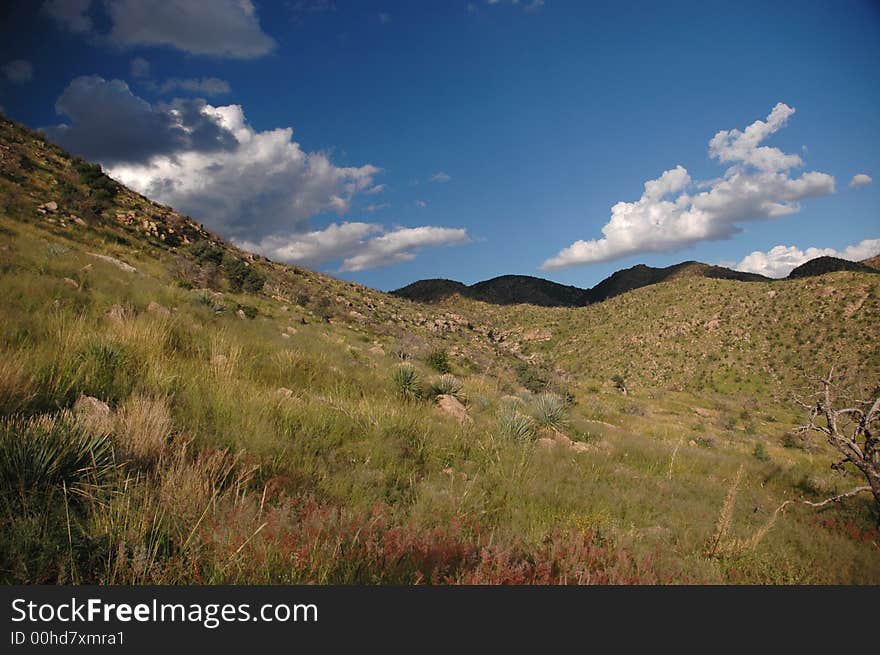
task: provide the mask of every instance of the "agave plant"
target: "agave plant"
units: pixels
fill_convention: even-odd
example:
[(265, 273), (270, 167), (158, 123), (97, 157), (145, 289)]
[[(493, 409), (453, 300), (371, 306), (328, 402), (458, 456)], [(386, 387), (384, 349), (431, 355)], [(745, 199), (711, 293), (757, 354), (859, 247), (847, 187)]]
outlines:
[(464, 401), (464, 395), (462, 392), (462, 382), (452, 374), (443, 374), (436, 379), (432, 385), (432, 389), (435, 395), (440, 395), (442, 394), (454, 396), (460, 401)]
[(535, 436), (537, 431), (535, 421), (529, 416), (518, 411), (513, 407), (507, 407), (502, 410), (498, 416), (499, 427), (502, 434), (516, 441), (531, 441)]
[(563, 428), (568, 422), (568, 415), (566, 405), (562, 398), (555, 394), (550, 392), (546, 392), (536, 396), (532, 403), (533, 415), (539, 426), (544, 427), (559, 429)]
[(56, 416), (44, 416), (32, 419), (8, 418), (0, 422), (0, 488), (21, 502), (40, 497), (53, 491), (64, 489), (75, 497), (84, 497), (91, 491), (106, 484), (115, 469), (115, 460), (110, 435), (89, 430), (71, 414), (65, 411)]
[(422, 387), (421, 380), (418, 373), (415, 368), (409, 365), (402, 365), (395, 370), (392, 379), (399, 395), (408, 400), (416, 400), (422, 397)]

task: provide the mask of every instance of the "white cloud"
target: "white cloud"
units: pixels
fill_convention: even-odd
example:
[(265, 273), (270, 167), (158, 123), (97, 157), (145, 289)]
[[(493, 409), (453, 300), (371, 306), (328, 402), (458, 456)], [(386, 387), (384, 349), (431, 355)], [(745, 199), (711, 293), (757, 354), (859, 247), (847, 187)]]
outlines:
[(365, 190), (364, 189), (364, 193), (368, 195), (374, 195), (383, 192), (386, 188), (386, 184), (379, 184), (371, 187)]
[(148, 60), (141, 57), (136, 57), (130, 61), (130, 74), (133, 78), (140, 79), (149, 78), (151, 71), (151, 66)]
[[(760, 145), (762, 141), (784, 126), (795, 110), (779, 102), (765, 121), (757, 120), (744, 130), (725, 130), (718, 132), (709, 143), (709, 155), (723, 163), (732, 163), (721, 178), (694, 185), (685, 167), (680, 166), (664, 172), (659, 179), (646, 181), (641, 199), (633, 202), (618, 202), (611, 209), (611, 218), (602, 229), (603, 238), (577, 241), (543, 263), (542, 268), (547, 270), (611, 260), (638, 253), (675, 251), (699, 241), (729, 238), (741, 230), (739, 222), (772, 219), (798, 212), (801, 200), (835, 192), (835, 179), (829, 174), (811, 171), (794, 178), (788, 170), (804, 164), (799, 156), (786, 154), (779, 149)], [(691, 194), (686, 190), (693, 186), (704, 190)]]
[(369, 212), (373, 212), (381, 210), (387, 208), (391, 206), (391, 204), (386, 202), (386, 203), (371, 204), (366, 206), (364, 209)]
[(141, 0), (105, 0), (101, 3), (95, 3), (90, 0), (47, 0), (42, 8), (61, 28), (74, 33), (94, 33), (94, 23), (89, 14), (94, 4), (106, 11), (111, 26), (109, 32), (99, 36), (120, 47), (145, 46), (168, 46), (191, 54), (242, 59), (261, 57), (272, 51), (277, 45), (274, 39), (262, 30), (255, 8), (251, 0), (163, 0), (159, 2), (145, 2)]
[(867, 239), (857, 244), (851, 245), (840, 251), (830, 248), (820, 248), (812, 247), (802, 250), (795, 246), (777, 245), (766, 252), (754, 251), (743, 259), (735, 268), (741, 271), (757, 273), (774, 278), (781, 278), (786, 276), (796, 267), (812, 259), (822, 256), (830, 256), (853, 261), (860, 261), (880, 253), (880, 239)]
[(415, 206), (419, 208), (426, 208), (428, 204), (427, 201), (423, 200), (416, 200), (415, 202)]
[(73, 33), (85, 33), (92, 30), (93, 24), (88, 12), (93, 0), (48, 0), (42, 4), (42, 12), (50, 17), (60, 28)]
[(860, 188), (871, 184), (873, 180), (871, 176), (861, 173), (854, 176), (849, 184), (850, 188)]
[(411, 228), (399, 227), (387, 232), (377, 223), (347, 222), (339, 224), (332, 224), (326, 228), (301, 234), (281, 235), (271, 235), (257, 242), (243, 241), (238, 244), (243, 248), (258, 252), (276, 260), (315, 267), (330, 261), (342, 260), (340, 271), (358, 271), (386, 266), (414, 259), (420, 250), (426, 247), (463, 244), (469, 241), (466, 229), (425, 226)]
[(6, 79), (15, 84), (22, 84), (33, 80), (34, 67), (30, 61), (20, 59), (11, 61), (2, 66), (2, 71)]
[(429, 179), (433, 182), (442, 183), (446, 183), (452, 180), (451, 176), (444, 172), (440, 171), (432, 175)]
[(201, 78), (170, 78), (161, 85), (160, 90), (163, 93), (167, 93), (177, 90), (181, 90), (208, 96), (223, 95), (231, 92), (231, 87), (227, 81), (214, 77), (205, 77)]
[(294, 140), (292, 127), (258, 131), (249, 125), (240, 105), (213, 106), (201, 100), (178, 99), (166, 104), (153, 105), (134, 95), (124, 82), (92, 76), (75, 79), (58, 100), (56, 108), (70, 118), (69, 124), (44, 129), (48, 136), (70, 150), (101, 163), (112, 177), (153, 199), (168, 204), (228, 236), (255, 240), (270, 234), (308, 231), (310, 217), (326, 211), (342, 215), (348, 211), (353, 197), (374, 187), (374, 178), (381, 170), (372, 164), (342, 168), (333, 164), (326, 152), (307, 152)]

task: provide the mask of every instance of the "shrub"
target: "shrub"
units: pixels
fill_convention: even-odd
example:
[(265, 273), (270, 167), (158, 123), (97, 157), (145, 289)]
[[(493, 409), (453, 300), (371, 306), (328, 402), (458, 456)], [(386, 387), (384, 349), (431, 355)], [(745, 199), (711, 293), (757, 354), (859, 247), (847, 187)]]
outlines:
[(231, 289), (236, 292), (258, 293), (263, 287), (267, 277), (241, 259), (228, 255), (223, 257), (222, 268), (229, 282)]
[(90, 431), (70, 413), (66, 411), (56, 416), (43, 416), (31, 419), (11, 418), (0, 421), (0, 488), (8, 503), (22, 507), (38, 509), (50, 493), (64, 490), (74, 498), (87, 496), (90, 490), (106, 485), (115, 468), (112, 442), (108, 434)]
[(248, 305), (238, 304), (236, 309), (242, 311), (247, 319), (253, 319), (257, 317), (258, 313), (257, 308)]
[(80, 353), (78, 369), (76, 375), (76, 385), (84, 394), (115, 402), (129, 395), (136, 378), (135, 363), (123, 346), (112, 342), (101, 340), (94, 340)]
[(199, 264), (213, 263), (219, 265), (223, 262), (224, 252), (222, 248), (213, 244), (206, 240), (195, 242), (189, 246), (189, 250)]
[(536, 435), (536, 426), (534, 420), (529, 416), (518, 411), (512, 406), (508, 406), (501, 411), (498, 416), (499, 429), (504, 436), (519, 441), (531, 441)]
[(522, 386), (533, 393), (539, 393), (545, 390), (548, 384), (548, 377), (541, 371), (524, 362), (519, 362), (515, 367), (515, 372), (518, 380)]
[(568, 413), (564, 402), (558, 395), (549, 392), (541, 394), (534, 399), (533, 404), (533, 415), (535, 420), (539, 426), (560, 429), (567, 425), (568, 421)]
[(464, 395), (462, 391), (462, 383), (453, 374), (443, 374), (436, 379), (432, 384), (432, 392), (436, 395), (444, 394), (454, 396), (460, 401), (464, 401)]
[(445, 350), (440, 349), (432, 352), (427, 356), (426, 363), (433, 369), (442, 374), (446, 374), (451, 373), (451, 365), (448, 354)]
[(416, 400), (421, 398), (422, 394), (422, 384), (418, 373), (414, 367), (407, 365), (401, 365), (394, 371), (392, 379), (398, 395), (407, 400)]
[(762, 462), (767, 462), (771, 461), (771, 457), (766, 447), (763, 442), (759, 442), (755, 444), (753, 452), (753, 456), (758, 460)]

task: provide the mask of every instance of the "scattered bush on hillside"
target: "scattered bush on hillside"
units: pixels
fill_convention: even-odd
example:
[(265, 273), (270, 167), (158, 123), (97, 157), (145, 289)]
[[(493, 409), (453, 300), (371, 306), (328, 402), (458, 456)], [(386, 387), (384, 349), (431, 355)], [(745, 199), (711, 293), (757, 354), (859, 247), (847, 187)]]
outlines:
[(562, 398), (555, 394), (550, 392), (545, 392), (535, 397), (532, 403), (532, 414), (537, 424), (542, 427), (551, 428), (561, 430), (568, 424), (568, 413), (565, 403)]
[(465, 398), (461, 381), (452, 374), (444, 374), (436, 378), (432, 383), (432, 391), (434, 395), (439, 395), (444, 394), (456, 397), (459, 401), (464, 402)]
[(756, 442), (753, 452), (753, 456), (759, 461), (764, 462), (771, 462), (771, 457), (766, 447), (763, 442)]
[(394, 372), (392, 376), (392, 381), (399, 396), (406, 400), (417, 400), (421, 398), (423, 389), (420, 377), (415, 368), (405, 364), (398, 367)]
[(56, 417), (46, 416), (29, 419), (12, 417), (0, 421), (0, 486), (7, 510), (17, 507), (22, 511), (41, 511), (49, 495), (59, 492), (69, 496), (68, 502), (79, 500), (108, 482), (115, 468), (113, 448), (109, 434), (91, 431), (69, 412), (63, 412)]
[(498, 414), (498, 423), (501, 434), (514, 440), (523, 442), (530, 441), (535, 438), (537, 431), (537, 427), (534, 420), (529, 416), (520, 412), (513, 406), (506, 406), (501, 409)]
[(451, 365), (447, 351), (442, 349), (438, 349), (433, 351), (427, 356), (426, 361), (428, 365), (439, 373), (444, 374), (451, 373)]
[(514, 370), (518, 380), (521, 385), (533, 393), (541, 393), (548, 387), (549, 376), (543, 371), (525, 362), (518, 362)]
[(223, 257), (222, 268), (229, 282), (231, 289), (235, 292), (258, 293), (263, 287), (267, 278), (253, 266), (249, 266), (244, 260), (228, 255)]

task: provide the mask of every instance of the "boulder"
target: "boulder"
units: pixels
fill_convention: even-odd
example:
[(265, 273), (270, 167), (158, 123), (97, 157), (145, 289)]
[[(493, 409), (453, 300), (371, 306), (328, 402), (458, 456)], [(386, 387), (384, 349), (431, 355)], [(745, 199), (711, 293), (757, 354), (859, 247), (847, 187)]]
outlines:
[(376, 355), (380, 356), (384, 356), (385, 352), (383, 348), (379, 345), (374, 345), (368, 349), (369, 352)]
[(458, 399), (451, 395), (445, 394), (439, 394), (436, 399), (437, 406), (440, 411), (456, 419), (461, 423), (466, 423), (472, 421), (466, 409), (462, 403)]
[(132, 273), (137, 273), (137, 268), (111, 256), (88, 252), (88, 255), (102, 260), (115, 266), (121, 270)]
[(147, 307), (147, 312), (158, 316), (165, 317), (169, 317), (171, 314), (170, 310), (166, 307), (152, 300)]
[(108, 319), (114, 322), (123, 322), (127, 317), (127, 312), (124, 307), (118, 304), (113, 304), (110, 308), (106, 314)]
[(76, 401), (73, 407), (73, 411), (77, 416), (98, 417), (105, 418), (111, 416), (111, 410), (108, 404), (95, 397), (85, 395), (81, 395)]

